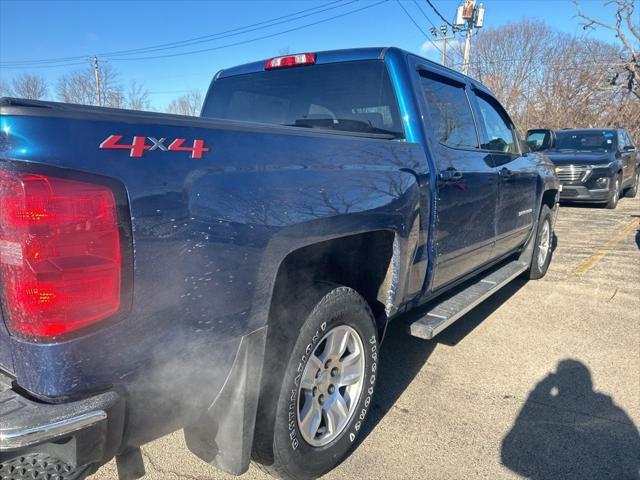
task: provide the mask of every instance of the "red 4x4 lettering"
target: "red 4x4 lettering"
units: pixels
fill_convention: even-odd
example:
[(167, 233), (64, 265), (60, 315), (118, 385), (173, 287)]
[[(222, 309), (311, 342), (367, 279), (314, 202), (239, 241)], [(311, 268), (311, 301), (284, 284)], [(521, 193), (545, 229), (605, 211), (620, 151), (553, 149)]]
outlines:
[(202, 154), (210, 149), (204, 147), (204, 140), (199, 139), (193, 140), (193, 147), (184, 147), (182, 146), (186, 140), (182, 138), (177, 138), (169, 145), (168, 150), (171, 151), (192, 151), (191, 158), (202, 158)]
[[(158, 149), (161, 151), (186, 152), (191, 152), (190, 158), (201, 160), (203, 153), (210, 151), (204, 144), (204, 140), (200, 139), (194, 139), (191, 147), (183, 146), (186, 141), (184, 138), (178, 138), (174, 140), (166, 148), (164, 145), (165, 138), (158, 139), (154, 137), (134, 136), (131, 144), (119, 143), (123, 136), (114, 134), (106, 138), (99, 146), (100, 149), (122, 149), (130, 151), (130, 157), (140, 158), (144, 155), (145, 151), (150, 151)], [(147, 145), (147, 140), (151, 140), (151, 145)]]

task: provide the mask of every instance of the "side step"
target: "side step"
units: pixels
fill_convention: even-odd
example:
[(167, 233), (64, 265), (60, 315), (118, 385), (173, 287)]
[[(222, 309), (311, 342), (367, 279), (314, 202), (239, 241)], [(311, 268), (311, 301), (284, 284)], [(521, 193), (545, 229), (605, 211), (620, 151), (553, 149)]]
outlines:
[(424, 339), (431, 339), (476, 306), (499, 290), (529, 268), (529, 264), (519, 260), (515, 260), (497, 269), (490, 270), (484, 277), (479, 276), (477, 281), (449, 296), (432, 306), (426, 307), (430, 309), (419, 318), (411, 323), (408, 328), (410, 335)]

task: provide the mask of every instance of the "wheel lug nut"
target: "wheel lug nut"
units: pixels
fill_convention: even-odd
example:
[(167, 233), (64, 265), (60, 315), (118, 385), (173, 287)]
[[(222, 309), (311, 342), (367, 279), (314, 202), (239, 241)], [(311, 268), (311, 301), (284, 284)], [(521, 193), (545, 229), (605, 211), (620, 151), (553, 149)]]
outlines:
[(315, 378), (319, 378), (320, 374), (321, 374), (321, 370), (319, 369), (318, 369), (315, 375)]
[(331, 376), (333, 377), (337, 376), (338, 372), (338, 368), (337, 367), (333, 367), (335, 368), (332, 368), (331, 372)]
[(321, 404), (319, 405), (323, 405), (325, 401), (324, 396), (325, 395), (321, 394), (318, 399), (318, 402)]
[(328, 369), (331, 363), (331, 360), (327, 360), (325, 363), (325, 369)]
[(312, 394), (315, 397), (317, 393), (318, 388), (317, 387), (313, 387)]
[(328, 393), (331, 394), (333, 394), (335, 391), (335, 387), (332, 383), (332, 385), (329, 385), (328, 389)]

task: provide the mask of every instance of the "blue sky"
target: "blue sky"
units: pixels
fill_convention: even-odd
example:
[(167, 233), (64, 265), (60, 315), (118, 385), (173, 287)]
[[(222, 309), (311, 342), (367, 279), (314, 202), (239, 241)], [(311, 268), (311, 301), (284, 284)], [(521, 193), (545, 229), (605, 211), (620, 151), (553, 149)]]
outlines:
[[(340, 3), (329, 0), (242, 0), (176, 1), (163, 0), (59, 1), (0, 0), (0, 63), (76, 57), (148, 47), (223, 32), (317, 7), (294, 21), (279, 20), (280, 24), (266, 28), (256, 24), (253, 31), (239, 35), (231, 31), (220, 38), (183, 47), (133, 55), (109, 58), (109, 63), (118, 70), (125, 86), (132, 80), (141, 81), (150, 92), (153, 105), (161, 109), (173, 98), (193, 89), (205, 91), (214, 73), (223, 68), (288, 52), (314, 51), (350, 47), (395, 45), (437, 59), (439, 55), (405, 14), (395, 0), (344, 0)], [(568, 0), (486, 0), (485, 28), (491, 28), (527, 17), (541, 19), (554, 27), (569, 33), (581, 33), (580, 21), (575, 17), (575, 6)], [(83, 57), (63, 62), (68, 65), (51, 68), (35, 68), (31, 66), (15, 69), (0, 66), (0, 79), (7, 81), (20, 71), (44, 74), (53, 86), (59, 74), (86, 65)], [(401, 0), (404, 6), (428, 34), (431, 25), (424, 14), (437, 26), (443, 23), (424, 0)], [(581, 0), (582, 8), (588, 13), (608, 20), (612, 18), (611, 9), (600, 0)], [(446, 18), (452, 20), (459, 2), (455, 0), (431, 0)], [(225, 47), (194, 54), (143, 60), (123, 60), (215, 48)], [(614, 41), (613, 35), (603, 31), (589, 33), (598, 38)], [(270, 37), (234, 46), (225, 46), (264, 36)]]

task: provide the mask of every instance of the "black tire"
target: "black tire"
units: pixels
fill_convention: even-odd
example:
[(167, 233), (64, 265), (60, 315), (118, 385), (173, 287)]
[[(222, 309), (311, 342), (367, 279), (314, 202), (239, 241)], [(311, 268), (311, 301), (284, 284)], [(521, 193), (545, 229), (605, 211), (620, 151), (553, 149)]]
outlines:
[(637, 196), (640, 184), (640, 170), (635, 172), (634, 176), (634, 180), (632, 186), (625, 191), (625, 197), (630, 198), (634, 198)]
[[(307, 304), (305, 320), (299, 330), (299, 334), (288, 355), (284, 357), (279, 370), (285, 372), (271, 412), (264, 402), (258, 413), (253, 453), (253, 458), (259, 468), (276, 477), (288, 480), (302, 480), (318, 478), (340, 464), (356, 446), (363, 431), (363, 424), (372, 403), (376, 380), (378, 363), (378, 337), (374, 319), (368, 304), (357, 292), (347, 287), (331, 285), (321, 290), (312, 289), (315, 301), (302, 301), (297, 303)], [(362, 373), (362, 381), (358, 385), (359, 393), (348, 405), (349, 414), (344, 416), (342, 429), (336, 429), (335, 436), (327, 445), (313, 446), (305, 438), (299, 423), (301, 406), (311, 399), (312, 405), (325, 422), (325, 406), (320, 406), (320, 391), (327, 393), (324, 405), (328, 405), (336, 395), (343, 395), (346, 387), (320, 387), (312, 397), (300, 385), (307, 372), (306, 365), (312, 365), (312, 356), (316, 360), (327, 347), (329, 336), (342, 331), (356, 332), (361, 342), (362, 350), (354, 349), (361, 352), (364, 357), (357, 370)], [(335, 382), (331, 378), (334, 374), (334, 365), (343, 366), (335, 363), (314, 378)], [(320, 423), (318, 433), (324, 428), (328, 439), (329, 428)], [(273, 367), (265, 375), (277, 375)], [(290, 311), (300, 311), (299, 306), (291, 306)], [(308, 371), (313, 372), (317, 365), (315, 361)], [(331, 397), (328, 393), (331, 388), (337, 393)], [(355, 337), (349, 336), (350, 341), (358, 341)], [(269, 390), (262, 395), (271, 395)]]
[[(550, 209), (547, 205), (542, 205), (538, 223), (530, 269), (528, 273), (529, 279), (539, 279), (545, 276), (551, 261), (553, 241), (552, 218), (552, 213)], [(546, 236), (546, 245), (547, 251), (543, 261), (541, 261), (541, 253), (542, 247), (545, 243)]]
[(611, 193), (610, 197), (608, 201), (605, 205), (605, 208), (610, 209), (615, 209), (618, 203), (620, 195), (620, 191), (621, 185), (620, 176), (617, 176), (612, 179), (613, 188), (611, 189)]

